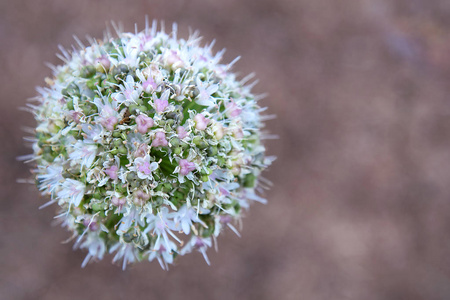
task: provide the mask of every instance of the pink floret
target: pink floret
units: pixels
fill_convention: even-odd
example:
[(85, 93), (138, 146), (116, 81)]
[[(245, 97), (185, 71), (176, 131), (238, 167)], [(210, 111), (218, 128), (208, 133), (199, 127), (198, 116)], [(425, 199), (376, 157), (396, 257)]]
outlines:
[(168, 145), (168, 141), (166, 139), (165, 133), (163, 132), (157, 132), (153, 141), (152, 144), (153, 147), (166, 146)]
[(180, 169), (179, 174), (183, 175), (184, 176), (188, 174), (190, 173), (188, 172), (194, 171), (196, 168), (195, 164), (193, 162), (189, 162), (189, 161), (185, 159), (181, 159), (179, 162)]
[(110, 117), (105, 118), (102, 120), (101, 121), (101, 125), (103, 125), (107, 130), (112, 131), (114, 130), (114, 126), (118, 123), (118, 118), (114, 116), (110, 116)]
[(194, 118), (194, 120), (196, 124), (196, 129), (201, 130), (205, 130), (207, 126), (210, 121), (210, 120), (206, 118), (201, 114), (197, 114)]
[(178, 126), (177, 131), (178, 136), (180, 139), (184, 139), (188, 134), (184, 127), (180, 126)]
[(118, 179), (118, 166), (114, 165), (112, 166), (111, 167), (106, 169), (105, 172), (110, 178), (114, 180), (117, 179)]
[(161, 113), (167, 108), (169, 104), (168, 105), (168, 100), (160, 99), (156, 99), (155, 102), (155, 108), (157, 113)]
[(149, 128), (153, 127), (154, 123), (153, 119), (152, 118), (142, 114), (136, 118), (137, 128), (138, 132), (142, 133), (143, 134), (147, 132)]

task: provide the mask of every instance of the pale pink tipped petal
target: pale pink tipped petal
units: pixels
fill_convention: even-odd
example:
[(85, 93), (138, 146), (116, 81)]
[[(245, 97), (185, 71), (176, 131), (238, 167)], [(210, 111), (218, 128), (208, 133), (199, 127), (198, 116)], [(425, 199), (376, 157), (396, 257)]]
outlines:
[(99, 226), (97, 222), (93, 219), (85, 219), (84, 218), (83, 223), (84, 226), (89, 228), (89, 230), (93, 231), (97, 231), (99, 228)]
[(221, 123), (215, 123), (215, 124), (213, 128), (214, 134), (217, 139), (218, 140), (222, 139), (224, 135), (225, 134), (224, 129)]
[(69, 117), (72, 118), (73, 121), (78, 124), (80, 123), (80, 118), (81, 120), (82, 114), (80, 112), (74, 111), (69, 111)]
[(206, 118), (201, 114), (197, 114), (194, 118), (194, 120), (196, 124), (196, 129), (201, 130), (205, 130), (207, 126), (210, 121), (210, 120)]
[(96, 59), (95, 62), (99, 64), (106, 70), (108, 70), (110, 67), (110, 63), (111, 65), (110, 61), (106, 55), (102, 55), (102, 56)]
[(242, 139), (244, 136), (243, 130), (240, 128), (236, 128), (232, 131), (234, 136), (237, 139)]
[(114, 165), (112, 166), (111, 167), (106, 169), (105, 172), (110, 178), (114, 180), (117, 179), (118, 179), (118, 166)]
[(115, 196), (114, 195), (111, 199), (111, 203), (116, 206), (119, 207), (123, 206), (126, 202), (126, 198), (119, 198)]
[(227, 105), (228, 115), (233, 118), (234, 118), (240, 115), (242, 111), (242, 109), (233, 101)]
[(170, 66), (175, 69), (175, 68), (179, 68), (183, 66), (184, 64), (183, 60), (180, 57), (177, 52), (178, 51), (171, 50), (169, 54), (165, 57), (166, 64)]
[(114, 126), (118, 123), (118, 118), (114, 116), (113, 116), (106, 118), (102, 120), (101, 121), (101, 125), (107, 129), (107, 130), (112, 131), (114, 130)]
[(156, 83), (151, 75), (149, 75), (146, 81), (145, 80), (142, 84), (143, 89), (147, 92), (150, 92), (156, 89), (157, 88), (157, 84)]

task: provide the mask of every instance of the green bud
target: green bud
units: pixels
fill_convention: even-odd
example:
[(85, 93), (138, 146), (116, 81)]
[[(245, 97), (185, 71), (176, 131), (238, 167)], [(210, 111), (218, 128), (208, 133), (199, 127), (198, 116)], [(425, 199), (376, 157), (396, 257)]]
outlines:
[(158, 196), (155, 198), (154, 199), (154, 203), (157, 205), (162, 205), (164, 203), (164, 199), (162, 197)]
[(131, 104), (128, 108), (129, 112), (132, 114), (136, 114), (136, 110), (138, 109), (138, 105), (134, 104)]
[(174, 154), (179, 155), (181, 154), (182, 150), (182, 148), (180, 147), (178, 147), (174, 149), (173, 152)]
[(80, 72), (80, 76), (84, 78), (89, 78), (95, 75), (96, 74), (96, 70), (94, 66), (90, 65), (83, 67)]
[(178, 114), (175, 112), (171, 112), (166, 114), (167, 119), (176, 119), (178, 118)]
[(53, 162), (55, 158), (56, 157), (49, 153), (44, 153), (42, 157), (45, 160), (49, 162)]
[(208, 148), (207, 152), (209, 156), (214, 156), (218, 153), (218, 149), (217, 146), (212, 146)]
[(67, 101), (66, 105), (69, 110), (74, 110), (73, 99), (71, 99)]
[(127, 187), (125, 183), (124, 185), (120, 185), (116, 186), (117, 191), (120, 193), (125, 194), (127, 191)]
[(149, 59), (151, 62), (151, 60), (153, 57), (152, 53), (147, 51), (148, 52), (141, 52), (139, 55), (139, 57), (141, 61), (145, 61), (145, 59)]
[(123, 145), (119, 147), (118, 146), (118, 150), (120, 154), (126, 155), (128, 152), (127, 148)]
[(196, 86), (195, 88), (193, 88), (190, 94), (192, 98), (196, 98), (199, 94), (199, 90)]
[(218, 157), (217, 159), (219, 167), (220, 166), (224, 166), (226, 162), (224, 158), (222, 157)]
[(107, 68), (100, 63), (98, 62), (95, 67), (96, 68), (96, 72), (101, 73), (107, 73)]
[(146, 106), (142, 105), (138, 106), (137, 109), (139, 109), (140, 112), (146, 112), (148, 110)]
[(100, 190), (96, 190), (94, 194), (93, 195), (94, 198), (96, 199), (100, 199), (102, 198), (102, 194)]
[(97, 107), (92, 103), (86, 101), (81, 105), (80, 106), (82, 109), (83, 113), (87, 116), (97, 113)]
[(235, 209), (236, 213), (239, 213), (241, 209), (241, 208), (240, 204), (236, 202), (233, 207)]
[(97, 87), (99, 83), (99, 81), (94, 78), (86, 82), (86, 86), (91, 90), (97, 90)]
[(123, 64), (119, 64), (119, 65), (115, 67), (112, 71), (112, 76), (113, 74), (114, 78), (119, 75), (120, 76), (127, 74), (129, 71), (128, 66), (127, 66)]
[(188, 148), (189, 148), (189, 144), (187, 143), (181, 143), (181, 147), (184, 151), (185, 150)]
[(193, 138), (193, 141), (195, 145), (199, 146), (202, 141), (202, 137), (198, 136), (197, 136)]
[(206, 149), (208, 146), (208, 144), (204, 141), (202, 137), (198, 136), (194, 137), (193, 141), (195, 145), (196, 145), (201, 149)]
[(214, 228), (214, 223), (212, 222), (208, 222), (207, 224), (208, 228), (203, 228), (202, 237), (206, 237), (204, 238), (211, 236), (214, 232), (215, 226)]
[(174, 147), (178, 147), (180, 143), (180, 142), (179, 138), (175, 137), (170, 140), (170, 144)]
[(136, 175), (133, 173), (128, 173), (126, 179), (127, 177), (127, 181), (131, 181), (135, 179), (136, 179)]
[(172, 185), (169, 183), (164, 183), (164, 192), (168, 192), (172, 190)]
[(41, 140), (38, 141), (38, 146), (41, 148), (43, 148), (46, 142), (47, 141)]
[(253, 174), (247, 174), (244, 179), (244, 187), (250, 188), (255, 186), (256, 176)]
[(117, 80), (114, 78), (115, 77), (111, 75), (107, 75), (107, 76), (105, 80), (105, 86), (106, 84), (113, 85), (118, 83)]
[(92, 210), (97, 211), (103, 210), (104, 209), (102, 204), (100, 203), (95, 203), (91, 204), (91, 206)]
[(125, 155), (121, 155), (123, 156), (118, 156), (120, 161), (120, 165), (123, 166), (127, 166), (130, 162), (127, 156)]
[(129, 232), (126, 233), (122, 235), (124, 242), (129, 243), (131, 243), (137, 236), (136, 234)]
[(129, 184), (132, 189), (136, 188), (138, 186), (138, 182), (135, 180), (131, 180), (133, 181), (129, 181)]
[(62, 94), (65, 96), (80, 96), (80, 92), (79, 88), (76, 84), (72, 83), (68, 85), (67, 88), (66, 88), (62, 90)]
[(170, 201), (177, 207), (181, 206), (180, 205), (180, 199), (173, 197), (169, 199), (171, 200)]
[(114, 140), (113, 138), (113, 145), (117, 147), (122, 146), (123, 144), (123, 140), (119, 138), (115, 138)]
[(44, 153), (51, 153), (52, 151), (50, 146), (49, 145), (45, 145), (42, 149)]
[(213, 172), (212, 171), (211, 169), (207, 167), (208, 168), (202, 168), (201, 173), (201, 174), (205, 175), (209, 175)]

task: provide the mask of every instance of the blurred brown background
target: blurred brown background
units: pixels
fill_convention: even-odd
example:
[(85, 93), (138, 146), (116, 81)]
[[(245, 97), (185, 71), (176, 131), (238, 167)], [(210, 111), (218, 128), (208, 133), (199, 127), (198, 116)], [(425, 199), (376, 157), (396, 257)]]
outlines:
[[(100, 1), (0, 0), (0, 7), (0, 231), (0, 299), (353, 299), (450, 299), (450, 22), (450, 0), (365, 0), (242, 0)], [(209, 251), (212, 266), (208, 267), (199, 253), (185, 256), (168, 272), (162, 271), (157, 263), (142, 263), (123, 271), (110, 263), (111, 257), (82, 269), (80, 265), (86, 253), (72, 250), (70, 244), (60, 244), (70, 235), (61, 228), (50, 224), (56, 207), (37, 210), (45, 201), (33, 186), (16, 184), (16, 178), (28, 177), (29, 169), (14, 158), (30, 152), (23, 144), (21, 127), (34, 125), (32, 116), (18, 110), (51, 73), (43, 62), (60, 63), (55, 55), (58, 43), (69, 48), (74, 42), (71, 35), (101, 37), (107, 20), (123, 21), (126, 30), (134, 30), (134, 23), (143, 28), (145, 14), (170, 23), (177, 21), (185, 38), (188, 26), (200, 30), (206, 41), (217, 38), (216, 51), (226, 46), (226, 62), (243, 55), (235, 70), (245, 74), (255, 71), (260, 81), (255, 92), (268, 92), (269, 96), (261, 102), (279, 117), (266, 126), (281, 139), (268, 142), (268, 153), (280, 157), (266, 175), (275, 184), (267, 194), (269, 205), (254, 205), (245, 218), (241, 239), (228, 230), (219, 240), (219, 252)]]

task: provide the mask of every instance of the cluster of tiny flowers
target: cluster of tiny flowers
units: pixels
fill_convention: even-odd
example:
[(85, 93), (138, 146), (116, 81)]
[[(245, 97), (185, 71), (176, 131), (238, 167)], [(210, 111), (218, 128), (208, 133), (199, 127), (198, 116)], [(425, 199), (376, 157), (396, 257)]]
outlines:
[(107, 33), (102, 41), (92, 40), (88, 47), (82, 46), (70, 52), (61, 49), (64, 65), (53, 67), (54, 75), (51, 79), (47, 78), (47, 88), (38, 88), (39, 94), (30, 105), (37, 121), (32, 158), (38, 165), (33, 172), (38, 186), (42, 193), (52, 198), (48, 204), (57, 203), (61, 209), (57, 217), (67, 229), (73, 233), (74, 247), (88, 250), (83, 266), (92, 259), (101, 260), (107, 252), (114, 253), (113, 262), (122, 261), (124, 267), (129, 263), (145, 260), (157, 260), (164, 269), (178, 256), (194, 251), (200, 251), (209, 264), (206, 252), (224, 228), (228, 227), (237, 233), (234, 225), (252, 201), (265, 202), (259, 192), (264, 180), (259, 174), (272, 162), (261, 143), (262, 111), (245, 78), (239, 81), (230, 70), (231, 64), (220, 64), (222, 52), (214, 55), (211, 50), (212, 44), (202, 47), (198, 35), (193, 33), (187, 40), (177, 38), (176, 27), (168, 34), (157, 30), (155, 23), (141, 32), (131, 33), (118, 32), (116, 38)]

